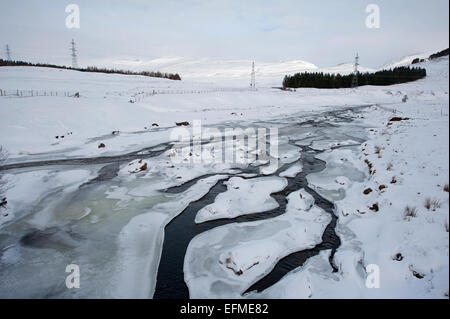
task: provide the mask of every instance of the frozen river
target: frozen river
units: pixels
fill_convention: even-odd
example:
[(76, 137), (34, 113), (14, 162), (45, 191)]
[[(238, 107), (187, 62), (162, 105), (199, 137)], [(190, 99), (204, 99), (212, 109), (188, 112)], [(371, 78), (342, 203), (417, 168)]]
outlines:
[[(344, 184), (350, 181), (362, 181), (365, 175), (344, 158), (342, 166), (319, 159), (318, 155), (325, 154), (329, 157), (337, 150), (357, 151), (366, 138), (366, 128), (360, 122), (362, 107), (355, 106), (331, 111), (308, 113), (262, 122), (226, 122), (215, 127), (222, 129), (230, 127), (278, 128), (278, 165), (274, 170), (264, 169), (268, 162), (261, 160), (245, 164), (173, 164), (168, 156), (174, 143), (168, 142), (118, 155), (53, 159), (51, 154), (4, 165), (0, 169), (15, 190), (14, 218), (0, 229), (0, 298), (87, 298), (126, 297), (151, 298), (223, 297), (240, 297), (253, 296), (273, 285), (290, 272), (303, 265), (308, 258), (329, 250), (330, 269), (337, 270), (332, 257), (340, 244), (333, 201), (345, 196), (345, 187), (323, 187), (331, 180)], [(66, 267), (71, 263), (80, 267), (80, 289), (66, 288)], [(145, 161), (149, 169), (136, 173), (131, 172), (129, 163), (137, 159)]]

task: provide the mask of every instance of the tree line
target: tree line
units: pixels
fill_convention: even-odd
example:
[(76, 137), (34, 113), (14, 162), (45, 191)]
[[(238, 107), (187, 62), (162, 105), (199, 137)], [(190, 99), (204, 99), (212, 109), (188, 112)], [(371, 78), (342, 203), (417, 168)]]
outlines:
[(446, 49), (441, 51), (434, 54), (430, 55), (429, 59), (431, 60), (436, 59), (440, 57), (447, 56), (449, 55), (449, 48)]
[(87, 72), (104, 73), (113, 74), (136, 75), (147, 76), (149, 77), (164, 78), (172, 80), (181, 80), (180, 74), (167, 73), (148, 71), (135, 72), (135, 71), (115, 69), (100, 68), (91, 66), (86, 68), (77, 68), (41, 63), (33, 63), (21, 61), (7, 61), (0, 58), (0, 67), (9, 66), (22, 66), (43, 67), (61, 69), (73, 70), (83, 72)]
[[(310, 88), (348, 88), (352, 86), (353, 74), (345, 75), (324, 73), (320, 72), (312, 73), (306, 72), (290, 75), (285, 75), (283, 82), (283, 88), (299, 88), (303, 87)], [(379, 86), (384, 86), (409, 82), (417, 80), (426, 77), (426, 70), (422, 68), (401, 67), (397, 67), (389, 70), (383, 70), (373, 73), (358, 73), (358, 86), (370, 85)]]

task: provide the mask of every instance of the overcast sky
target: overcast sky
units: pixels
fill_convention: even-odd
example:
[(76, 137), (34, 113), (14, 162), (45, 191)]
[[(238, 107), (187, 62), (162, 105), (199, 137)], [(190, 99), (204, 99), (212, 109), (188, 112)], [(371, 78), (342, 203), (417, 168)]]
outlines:
[[(352, 60), (357, 51), (361, 57), (361, 64), (368, 67), (379, 67), (385, 63), (410, 54), (440, 50), (449, 47), (449, 0), (382, 0), (378, 1), (344, 0), (272, 0), (85, 0), (62, 1), (58, 0), (0, 0), (0, 57), (5, 57), (5, 45), (9, 44), (13, 58), (70, 65), (70, 42), (73, 37), (78, 44), (80, 64), (85, 65), (95, 59), (152, 59), (160, 57), (213, 57), (227, 59), (241, 59), (261, 61), (304, 60), (322, 67), (334, 65)], [(71, 2), (80, 6), (80, 29), (67, 29), (65, 23), (66, 15), (65, 8)], [(376, 3), (380, 9), (380, 29), (370, 29), (366, 27), (366, 5)]]

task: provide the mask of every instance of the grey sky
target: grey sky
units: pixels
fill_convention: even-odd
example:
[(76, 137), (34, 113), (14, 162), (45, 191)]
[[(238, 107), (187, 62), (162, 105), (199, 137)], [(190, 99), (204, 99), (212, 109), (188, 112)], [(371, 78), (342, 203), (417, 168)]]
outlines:
[[(78, 44), (81, 64), (85, 65), (94, 59), (124, 58), (131, 59), (152, 59), (160, 57), (177, 56), (193, 58), (200, 57), (215, 57), (227, 59), (254, 59), (258, 61), (304, 60), (323, 67), (353, 60), (354, 53), (359, 51), (362, 66), (378, 67), (389, 61), (409, 54), (440, 50), (449, 47), (449, 0), (392, 0), (388, 1), (334, 0), (278, 0), (274, 1), (254, 0), (92, 0), (53, 1), (47, 0), (0, 0), (0, 56), (5, 57), (4, 46), (10, 44), (13, 58), (70, 65), (69, 46), (70, 40), (74, 37)], [(67, 29), (65, 25), (65, 6), (71, 3), (79, 4), (81, 12), (81, 29)], [(370, 2), (379, 5), (381, 12), (381, 29), (368, 29), (365, 25), (366, 14), (365, 9)]]

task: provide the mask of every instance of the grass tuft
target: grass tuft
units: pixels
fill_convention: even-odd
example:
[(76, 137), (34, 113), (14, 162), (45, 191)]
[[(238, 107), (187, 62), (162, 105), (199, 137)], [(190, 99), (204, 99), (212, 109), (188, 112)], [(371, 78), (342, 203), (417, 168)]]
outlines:
[(417, 211), (416, 207), (410, 207), (408, 204), (405, 208), (404, 215), (404, 219), (408, 219), (413, 218), (417, 216)]
[(428, 210), (437, 211), (435, 210), (441, 207), (441, 202), (439, 200), (435, 199), (433, 200), (429, 198), (428, 197), (425, 201), (425, 208)]
[(380, 154), (381, 152), (381, 147), (380, 146), (376, 146), (374, 147), (375, 151), (375, 154)]

